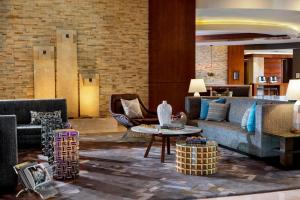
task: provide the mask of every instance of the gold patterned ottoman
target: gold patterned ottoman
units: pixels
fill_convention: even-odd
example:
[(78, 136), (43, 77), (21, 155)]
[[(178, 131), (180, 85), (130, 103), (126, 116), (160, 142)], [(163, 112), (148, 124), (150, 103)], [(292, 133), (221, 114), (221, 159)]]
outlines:
[(205, 144), (188, 144), (184, 141), (180, 142), (177, 142), (176, 147), (176, 158), (177, 172), (179, 172), (188, 175), (209, 175), (215, 173), (216, 173), (217, 169), (218, 153), (218, 147), (217, 143), (213, 141), (209, 141)]

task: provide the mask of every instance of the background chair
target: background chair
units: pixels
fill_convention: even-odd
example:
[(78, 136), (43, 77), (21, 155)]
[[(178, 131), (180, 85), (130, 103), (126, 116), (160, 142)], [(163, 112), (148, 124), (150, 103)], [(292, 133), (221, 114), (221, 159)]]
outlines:
[[(128, 129), (132, 127), (132, 126), (136, 126), (142, 124), (158, 124), (158, 120), (156, 112), (152, 112), (147, 109), (142, 102), (140, 98), (137, 94), (113, 94), (112, 96), (111, 94), (110, 105), (110, 112), (112, 115), (118, 122), (119, 123), (124, 126)], [(130, 100), (132, 100), (136, 98), (139, 100), (140, 105), (144, 118), (129, 118), (129, 117), (125, 115), (121, 102), (121, 99)]]

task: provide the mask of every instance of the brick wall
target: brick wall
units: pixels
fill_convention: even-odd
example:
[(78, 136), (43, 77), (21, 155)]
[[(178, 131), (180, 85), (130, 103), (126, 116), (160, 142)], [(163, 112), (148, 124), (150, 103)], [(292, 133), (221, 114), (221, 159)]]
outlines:
[[(227, 84), (227, 73), (228, 69), (227, 58), (228, 51), (227, 50), (227, 46), (213, 46), (212, 49), (212, 53), (213, 57), (212, 68), (211, 65), (211, 53), (210, 46), (201, 46), (197, 45), (196, 48), (196, 78), (203, 78), (206, 84)], [(208, 76), (207, 73), (209, 72), (213, 72), (215, 76)]]
[(127, 92), (138, 93), (146, 104), (148, 104), (148, 0), (132, 0), (128, 1), (120, 0), (21, 0), (10, 0), (8, 1), (0, 1), (0, 99), (15, 98), (33, 98), (33, 46), (38, 45), (55, 45), (56, 41), (55, 35), (57, 29), (72, 29), (77, 30), (78, 36), (78, 62), (79, 70), (94, 70), (100, 74), (100, 115), (105, 117), (108, 113), (109, 94)]

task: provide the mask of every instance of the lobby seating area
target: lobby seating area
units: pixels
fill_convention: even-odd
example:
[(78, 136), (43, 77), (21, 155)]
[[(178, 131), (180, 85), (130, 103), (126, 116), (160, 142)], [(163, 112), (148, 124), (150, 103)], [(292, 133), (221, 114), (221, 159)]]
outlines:
[(4, 190), (10, 189), (11, 190), (16, 187), (17, 183), (17, 176), (12, 166), (18, 165), (18, 151), (22, 149), (29, 149), (35, 147), (41, 149), (42, 133), (42, 128), (41, 124), (37, 125), (31, 123), (31, 111), (44, 112), (52, 112), (57, 110), (61, 111), (61, 117), (64, 122), (67, 122), (66, 103), (66, 99), (51, 99), (47, 100), (0, 100), (0, 112), (1, 116), (0, 121), (1, 125), (0, 130), (1, 134), (1, 161), (0, 159), (1, 167), (0, 166), (1, 174), (5, 175), (1, 177), (1, 188), (5, 188)]
[(254, 0), (250, 1), (230, 0), (83, 0), (74, 1), (50, 0), (0, 0), (0, 200), (103, 200), (258, 200), (300, 200), (300, 1), (282, 0)]

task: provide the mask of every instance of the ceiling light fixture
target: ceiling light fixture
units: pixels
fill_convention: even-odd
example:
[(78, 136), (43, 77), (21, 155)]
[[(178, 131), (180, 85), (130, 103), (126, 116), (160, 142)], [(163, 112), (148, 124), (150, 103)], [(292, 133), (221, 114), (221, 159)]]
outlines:
[(196, 25), (200, 26), (203, 25), (245, 25), (260, 26), (279, 27), (285, 27), (298, 33), (300, 32), (300, 28), (299, 25), (291, 23), (287, 23), (270, 21), (257, 20), (245, 19), (228, 18), (224, 19), (219, 19), (215, 18), (213, 19), (196, 19)]

